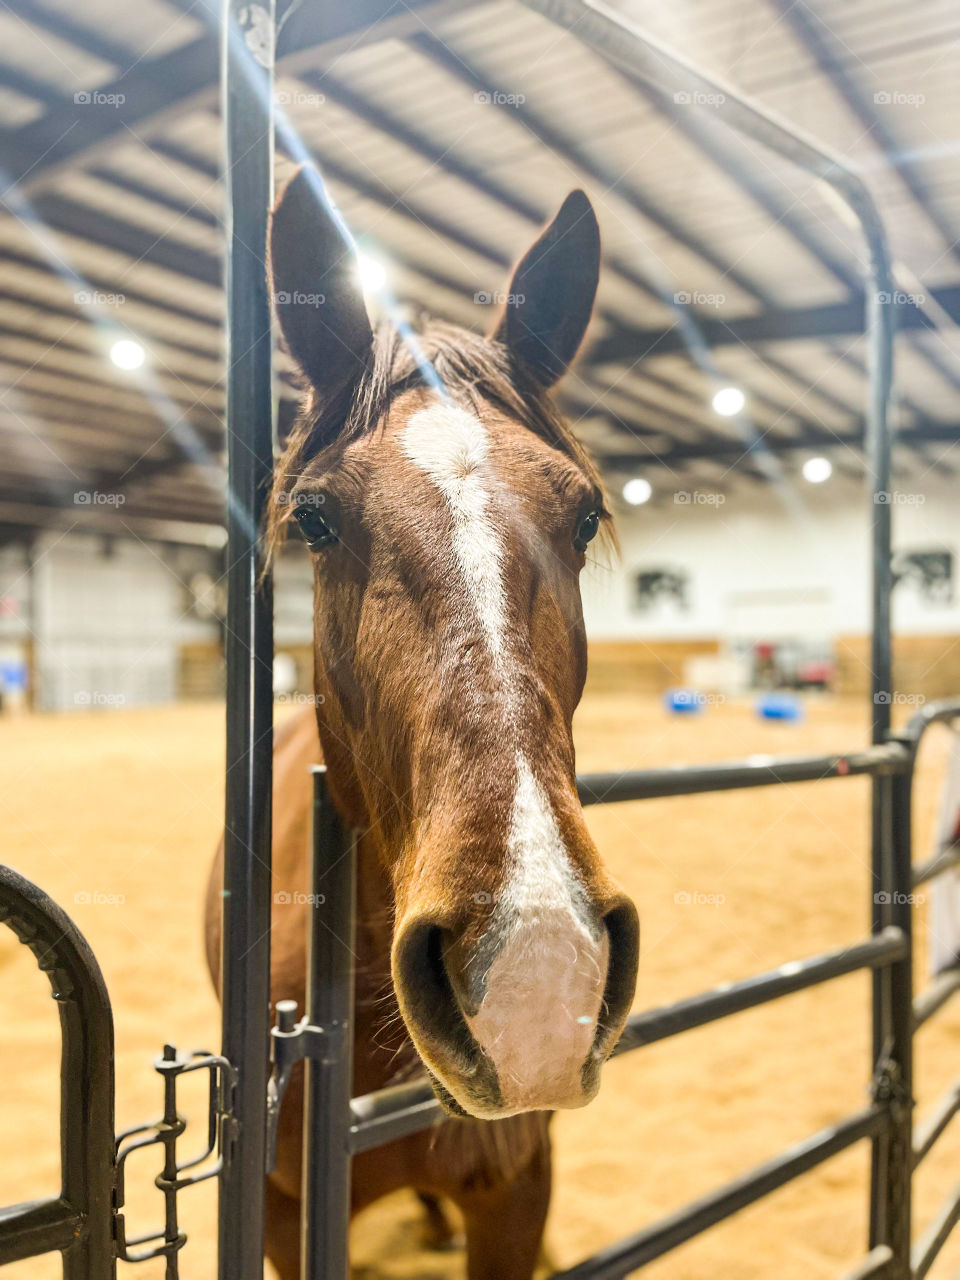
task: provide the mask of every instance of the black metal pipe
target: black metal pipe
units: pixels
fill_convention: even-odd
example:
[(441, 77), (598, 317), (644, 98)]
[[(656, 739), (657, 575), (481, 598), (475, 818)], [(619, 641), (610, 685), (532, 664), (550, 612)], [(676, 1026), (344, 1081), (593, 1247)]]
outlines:
[(913, 1249), (911, 1257), (912, 1263), (911, 1280), (922, 1280), (926, 1276), (950, 1234), (960, 1220), (960, 1183), (952, 1191), (944, 1203), (936, 1217)]
[(696, 766), (678, 766), (661, 769), (595, 773), (579, 775), (577, 781), (579, 797), (584, 806), (748, 788), (862, 775), (886, 775), (909, 769), (912, 757), (907, 748), (897, 742), (839, 756), (783, 757), (755, 757), (748, 760)]
[(811, 958), (786, 964), (772, 971), (720, 987), (661, 1008), (630, 1016), (614, 1053), (618, 1054), (667, 1038), (801, 990), (867, 968), (880, 970), (902, 962), (908, 953), (908, 942), (902, 929), (890, 928), (877, 936), (845, 948), (839, 948)]
[[(908, 946), (902, 930), (891, 928), (877, 937), (800, 961), (788, 963), (775, 970), (711, 990), (667, 1006), (630, 1016), (613, 1055), (619, 1055), (858, 970), (888, 966), (904, 959)], [(421, 1130), (441, 1121), (444, 1114), (426, 1081), (386, 1089), (352, 1100), (351, 1148), (357, 1153)]]
[(322, 1032), (322, 1057), (311, 1054), (305, 1059), (304, 1147), (301, 1240), (301, 1274), (304, 1280), (349, 1280), (348, 1237), (350, 1209), (350, 1148), (355, 950), (356, 860), (354, 838), (343, 829), (329, 795), (325, 766), (314, 769), (314, 789), (307, 999), (307, 1022)]
[[(953, 722), (960, 714), (960, 699), (926, 704), (893, 739), (909, 753), (909, 768), (897, 778), (876, 778), (872, 791), (871, 841), (872, 929), (877, 934), (892, 923), (912, 920), (910, 890), (937, 872), (938, 857), (914, 868), (912, 862), (911, 808), (913, 771), (922, 738), (933, 724)], [(917, 1028), (945, 1002), (960, 984), (948, 972), (913, 1002), (909, 969), (905, 967), (898, 973), (876, 971), (872, 986), (872, 1063), (875, 1085), (899, 1094), (902, 1107), (913, 1108), (909, 1079), (912, 1067), (912, 1038)], [(906, 1272), (910, 1231), (910, 1186), (907, 1171), (915, 1161), (910, 1127), (903, 1123), (876, 1139), (871, 1153), (869, 1243), (873, 1246), (891, 1242), (897, 1234), (894, 1269), (898, 1277)], [(901, 1194), (906, 1178), (906, 1195)]]
[(942, 971), (924, 991), (913, 1001), (913, 1016), (914, 1028), (917, 1029), (925, 1023), (960, 989), (960, 967), (952, 967)]
[[(222, 1053), (237, 1070), (231, 1143), (227, 1142), (220, 1185), (219, 1232), (219, 1280), (253, 1280), (262, 1276), (266, 1097), (269, 1033), (269, 970), (271, 909), (272, 689), (272, 595), (269, 580), (262, 577), (261, 524), (273, 463), (270, 313), (265, 265), (268, 211), (273, 199), (272, 144), (272, 61), (275, 0), (251, 6), (244, 0), (226, 0), (223, 13), (223, 107), (225, 127), (226, 286), (227, 312), (226, 421), (227, 453), (227, 615), (224, 638), (226, 669), (226, 791), (221, 969)], [(254, 49), (266, 50), (265, 66), (256, 60)], [(259, 26), (248, 43), (247, 26), (255, 20)]]
[(944, 872), (960, 864), (960, 840), (946, 845), (937, 852), (933, 857), (922, 863), (916, 864), (912, 871), (912, 886), (916, 887), (938, 876)]
[(960, 719), (960, 698), (952, 698), (926, 704), (909, 721), (905, 727), (897, 732), (896, 739), (916, 749), (928, 729), (935, 724), (945, 724), (950, 725), (955, 721)]
[(929, 1115), (915, 1133), (913, 1145), (913, 1161), (915, 1167), (924, 1159), (953, 1118), (960, 1110), (960, 1080), (957, 1080), (951, 1087), (938, 1101)]
[(867, 297), (870, 384), (866, 420), (872, 553), (871, 717), (874, 744), (882, 743), (889, 729), (892, 698), (892, 655), (890, 625), (891, 568), (890, 563), (890, 440), (887, 415), (893, 360), (893, 306), (887, 305), (893, 290), (889, 249), (884, 225), (869, 188), (841, 157), (758, 102), (749, 99), (726, 82), (704, 73), (699, 67), (631, 22), (624, 14), (597, 0), (524, 0), (527, 5), (566, 30), (604, 56), (670, 97), (680, 92), (710, 104), (710, 114), (833, 187), (857, 218), (869, 251), (870, 263)]
[(891, 1124), (875, 1141), (871, 1155), (871, 1203), (869, 1244), (873, 1247), (885, 1245), (892, 1249), (894, 1275), (908, 1277), (910, 1265), (913, 1084), (912, 1080), (913, 1017), (912, 994), (912, 956), (911, 773), (888, 779), (877, 789), (873, 800), (881, 806), (874, 821), (880, 837), (879, 859), (874, 868), (874, 928), (897, 928), (905, 938), (907, 951), (890, 966), (875, 972), (873, 988), (874, 1002), (874, 1092), (890, 1106)]
[(890, 1120), (884, 1106), (874, 1105), (790, 1148), (772, 1160), (641, 1231), (612, 1245), (572, 1268), (554, 1274), (551, 1280), (618, 1280), (666, 1253), (796, 1178), (859, 1141), (882, 1132)]
[(429, 1082), (424, 1081), (387, 1088), (352, 1100), (350, 1142), (351, 1150), (354, 1154), (375, 1148), (442, 1122), (446, 1117)]
[(67, 1248), (84, 1237), (86, 1226), (83, 1217), (61, 1197), (0, 1207), (0, 1266), (27, 1258)]
[[(869, 346), (869, 389), (866, 419), (869, 515), (871, 534), (871, 650), (870, 709), (872, 742), (879, 747), (888, 737), (893, 696), (891, 621), (891, 442), (887, 415), (893, 364), (892, 272), (886, 232), (873, 196), (861, 176), (848, 167), (841, 157), (724, 82), (705, 74), (694, 64), (648, 34), (602, 0), (524, 0), (529, 6), (576, 35), (592, 48), (667, 95), (683, 92), (710, 104), (711, 114), (831, 185), (857, 218), (869, 251), (870, 267), (867, 285), (867, 323)], [(883, 846), (889, 838), (881, 823), (890, 812), (890, 783), (885, 777), (875, 776), (873, 785), (871, 842), (874, 871), (887, 856)], [(873, 994), (873, 1063), (877, 1061), (881, 1035), (889, 1033), (889, 1007), (884, 1005), (881, 988), (886, 979), (877, 976)], [(882, 1175), (879, 1152), (875, 1146), (871, 1178), (871, 1240), (876, 1243), (879, 1188)], [(871, 913), (874, 934), (884, 926), (879, 909)]]
[[(9, 868), (0, 866), (0, 919), (29, 947), (49, 979), (59, 1014), (62, 1040), (60, 1107), (61, 1188), (60, 1199), (6, 1209), (0, 1225), (0, 1264), (62, 1248), (64, 1280), (112, 1280), (116, 1273), (113, 1233), (114, 1145), (114, 1032), (111, 1006), (99, 965), (81, 933), (63, 910), (39, 888)], [(64, 1238), (65, 1223), (74, 1218), (77, 1232), (70, 1241)]]
[(893, 1252), (886, 1246), (878, 1246), (873, 1249), (850, 1271), (845, 1274), (842, 1280), (894, 1280), (893, 1265)]

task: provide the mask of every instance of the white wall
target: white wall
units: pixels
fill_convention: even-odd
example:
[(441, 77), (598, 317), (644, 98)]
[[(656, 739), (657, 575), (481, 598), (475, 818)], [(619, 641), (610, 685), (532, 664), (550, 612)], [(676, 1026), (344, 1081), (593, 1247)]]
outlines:
[(9, 548), (0, 559), (0, 597), (11, 602), (0, 630), (0, 644), (6, 659), (32, 645), (37, 707), (47, 710), (98, 710), (168, 702), (176, 696), (179, 647), (190, 640), (217, 638), (217, 624), (191, 616), (188, 582), (198, 570), (219, 574), (217, 557), (201, 548), (167, 546), (124, 538), (56, 534), (43, 536), (32, 549), (32, 564), (28, 569), (23, 548)]
[[(672, 488), (641, 508), (617, 510), (617, 524), (622, 550), (620, 560), (601, 554), (584, 575), (584, 602), (589, 636), (594, 639), (738, 639), (792, 637), (824, 638), (869, 631), (869, 513), (858, 485), (834, 478), (821, 488), (803, 487), (804, 509), (779, 503), (769, 490), (739, 484), (721, 505), (674, 502)], [(35, 547), (34, 598), (23, 549), (11, 545), (0, 551), (0, 663), (17, 654), (33, 634), (40, 706), (50, 709), (165, 702), (175, 696), (178, 653), (184, 642), (217, 640), (217, 624), (190, 615), (187, 585), (199, 571), (218, 579), (222, 569), (217, 552), (82, 535), (49, 534)], [(895, 549), (952, 549), (960, 572), (960, 487), (926, 478), (916, 494), (904, 482), (892, 507)], [(311, 579), (309, 558), (295, 550), (277, 565), (277, 644), (309, 643), (312, 628)], [(948, 607), (931, 605), (903, 586), (894, 596), (894, 628), (901, 633), (960, 634), (960, 590)], [(631, 607), (632, 579), (638, 569), (679, 568), (689, 575), (687, 611), (668, 603), (645, 615)]]
[[(740, 486), (720, 505), (674, 502), (672, 491), (639, 508), (616, 510), (621, 556), (590, 567), (584, 577), (584, 601), (588, 632), (592, 639), (723, 638), (770, 633), (824, 635), (866, 633), (870, 628), (868, 507), (858, 485), (834, 479), (822, 487), (804, 486), (804, 509), (779, 502), (769, 490)], [(892, 505), (895, 551), (943, 548), (954, 552), (956, 572), (960, 572), (960, 488), (939, 482), (934, 486), (927, 476), (919, 493), (902, 484)], [(905, 633), (960, 633), (960, 590), (948, 607), (931, 605), (905, 585), (894, 596), (894, 630)], [(649, 613), (636, 612), (631, 601), (633, 575), (640, 569), (679, 568), (689, 575), (688, 610), (662, 603)]]

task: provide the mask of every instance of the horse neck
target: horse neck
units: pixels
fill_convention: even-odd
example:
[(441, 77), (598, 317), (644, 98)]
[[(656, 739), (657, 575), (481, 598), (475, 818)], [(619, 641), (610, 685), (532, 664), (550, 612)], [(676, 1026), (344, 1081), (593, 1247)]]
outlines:
[[(356, 1040), (355, 1087), (362, 1093), (384, 1086), (415, 1071), (419, 1061), (406, 1033), (397, 1004), (391, 976), (391, 951), (395, 910), (393, 884), (383, 856), (381, 828), (368, 817), (354, 757), (345, 747), (346, 734), (341, 723), (327, 723), (318, 715), (323, 758), (327, 766), (330, 792), (344, 820), (358, 830), (355, 988), (357, 1036)], [(317, 690), (327, 694), (326, 682), (318, 677)], [(320, 705), (330, 707), (332, 701)]]

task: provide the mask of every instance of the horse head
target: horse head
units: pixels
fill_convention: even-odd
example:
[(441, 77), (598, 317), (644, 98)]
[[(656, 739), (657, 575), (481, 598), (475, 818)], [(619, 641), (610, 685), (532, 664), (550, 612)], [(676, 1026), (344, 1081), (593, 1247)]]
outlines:
[(395, 992), (409, 1035), (449, 1110), (485, 1118), (585, 1104), (598, 1089), (600, 1067), (619, 1037), (634, 992), (638, 947), (637, 912), (605, 870), (585, 824), (576, 789), (572, 720), (586, 677), (586, 643), (579, 584), (588, 546), (609, 520), (597, 474), (548, 394), (578, 349), (592, 309), (601, 255), (596, 217), (584, 193), (575, 191), (517, 266), (490, 337), (434, 323), (416, 334), (390, 324), (371, 325), (338, 216), (318, 195), (317, 176), (301, 169), (279, 198), (271, 228), (271, 278), (281, 329), (307, 383), (304, 404), (279, 465), (272, 503), (273, 530), (296, 523), (312, 555), (315, 575), (315, 665), (319, 729), (333, 794), (346, 820), (362, 829), (389, 876), (395, 908), (391, 960)]

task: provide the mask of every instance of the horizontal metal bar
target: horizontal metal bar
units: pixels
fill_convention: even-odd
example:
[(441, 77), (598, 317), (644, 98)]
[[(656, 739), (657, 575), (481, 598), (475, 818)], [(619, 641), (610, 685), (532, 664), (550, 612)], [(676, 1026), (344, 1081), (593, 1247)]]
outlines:
[(912, 743), (915, 748), (926, 731), (934, 724), (941, 723), (951, 725), (953, 721), (960, 720), (960, 698), (951, 699), (925, 704), (910, 720), (903, 730), (896, 732), (899, 740)]
[(776, 1158), (660, 1220), (649, 1227), (612, 1245), (572, 1268), (555, 1274), (550, 1280), (618, 1280), (666, 1253), (774, 1191), (857, 1142), (885, 1131), (890, 1122), (887, 1107), (877, 1104), (792, 1146)]
[(894, 1255), (889, 1246), (881, 1245), (873, 1249), (850, 1271), (845, 1274), (842, 1280), (893, 1280)]
[(444, 1120), (446, 1116), (428, 1081), (418, 1081), (412, 1084), (391, 1087), (354, 1099), (351, 1104), (353, 1120), (350, 1132), (350, 1151), (354, 1154), (371, 1149), (429, 1127)]
[(875, 776), (906, 772), (912, 760), (910, 751), (900, 743), (889, 743), (844, 755), (789, 757), (755, 756), (742, 761), (694, 766), (679, 766), (662, 769), (583, 774), (577, 778), (579, 796), (583, 806), (653, 798), (696, 794), (868, 774)]
[(913, 1160), (915, 1166), (919, 1164), (932, 1148), (951, 1120), (960, 1110), (960, 1080), (957, 1080), (943, 1096), (936, 1103), (930, 1114), (916, 1131), (913, 1144)]
[(936, 1217), (911, 1252), (911, 1280), (923, 1280), (936, 1259), (941, 1248), (960, 1219), (960, 1184), (957, 1184), (944, 1203)]
[(960, 841), (954, 841), (941, 847), (936, 854), (925, 862), (917, 864), (912, 869), (912, 885), (916, 887), (952, 868), (960, 865)]
[(901, 930), (891, 927), (863, 942), (806, 959), (785, 964), (774, 970), (737, 982), (726, 984), (668, 1006), (631, 1016), (614, 1052), (618, 1054), (664, 1039), (795, 992), (865, 968), (872, 969), (904, 959), (908, 952), (908, 942)]
[(943, 970), (934, 980), (914, 1001), (914, 1029), (919, 1028), (935, 1014), (960, 987), (960, 965)]
[(86, 1224), (83, 1216), (61, 1197), (0, 1207), (0, 1266), (20, 1260), (64, 1249), (75, 1243), (86, 1234)]
[[(907, 941), (901, 930), (890, 927), (872, 939), (803, 960), (788, 963), (775, 970), (714, 989), (664, 1007), (631, 1016), (613, 1054), (618, 1055), (792, 993), (865, 968), (874, 968), (901, 960), (907, 955)], [(358, 1153), (419, 1131), (445, 1118), (428, 1082), (418, 1081), (364, 1095), (352, 1101), (351, 1151)]]

